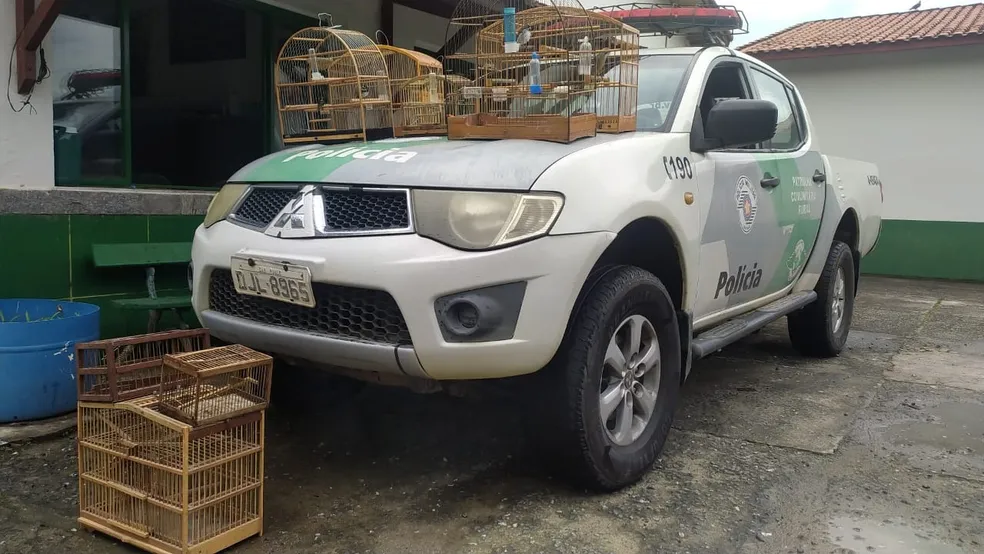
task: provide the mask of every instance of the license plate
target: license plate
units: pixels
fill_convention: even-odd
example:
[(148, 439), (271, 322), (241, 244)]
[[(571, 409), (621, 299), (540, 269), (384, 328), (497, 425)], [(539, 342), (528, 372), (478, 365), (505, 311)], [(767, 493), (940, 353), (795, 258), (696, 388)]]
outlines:
[(308, 268), (291, 264), (267, 261), (254, 258), (232, 257), (231, 267), (236, 291), (240, 294), (272, 299), (284, 302), (314, 308), (315, 302), (311, 285), (311, 274)]

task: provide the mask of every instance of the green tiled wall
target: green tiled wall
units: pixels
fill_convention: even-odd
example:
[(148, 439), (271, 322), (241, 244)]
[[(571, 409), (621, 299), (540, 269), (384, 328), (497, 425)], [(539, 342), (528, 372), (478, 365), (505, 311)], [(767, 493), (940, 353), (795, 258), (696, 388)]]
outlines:
[[(184, 216), (0, 215), (0, 263), (7, 270), (0, 273), (0, 298), (48, 298), (73, 300), (101, 306), (101, 331), (104, 338), (146, 332), (147, 312), (119, 311), (111, 302), (116, 299), (146, 296), (145, 274), (141, 268), (98, 269), (93, 266), (91, 248), (96, 243), (168, 242), (191, 241), (195, 230), (202, 220), (202, 216)], [(159, 293), (187, 292), (187, 268), (183, 266), (157, 268), (157, 285)], [(166, 313), (161, 323), (164, 328), (177, 326), (173, 314)]]
[(887, 220), (883, 222), (880, 239), (874, 251), (863, 260), (862, 269), (865, 273), (893, 276), (984, 282), (984, 223), (904, 220)]

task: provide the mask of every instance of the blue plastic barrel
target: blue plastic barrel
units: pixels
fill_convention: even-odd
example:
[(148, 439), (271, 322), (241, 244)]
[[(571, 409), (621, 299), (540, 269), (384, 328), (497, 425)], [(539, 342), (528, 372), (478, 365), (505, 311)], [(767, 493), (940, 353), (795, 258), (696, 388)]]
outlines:
[(36, 299), (0, 299), (0, 423), (40, 419), (64, 414), (74, 410), (77, 402), (75, 343), (95, 340), (99, 337), (100, 308), (92, 304)]

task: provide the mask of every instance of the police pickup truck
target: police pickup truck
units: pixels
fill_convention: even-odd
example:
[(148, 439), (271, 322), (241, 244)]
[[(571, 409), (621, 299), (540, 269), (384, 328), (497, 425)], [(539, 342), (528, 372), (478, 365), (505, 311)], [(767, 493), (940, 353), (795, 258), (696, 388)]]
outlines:
[(665, 443), (681, 388), (695, 362), (785, 316), (792, 344), (804, 355), (829, 358), (842, 352), (850, 329), (861, 260), (874, 247), (881, 228), (882, 186), (875, 165), (818, 153), (808, 110), (795, 86), (763, 62), (724, 47), (658, 49), (641, 61), (637, 132), (586, 138), (567, 144), (523, 140), (467, 141), (434, 137), (298, 147), (274, 153), (239, 170), (213, 200), (193, 244), (193, 305), (202, 323), (218, 337), (271, 353), (291, 364), (325, 368), (366, 380), (428, 389), (465, 381), (516, 378), (534, 439), (576, 483), (612, 491), (637, 481), (651, 466)]

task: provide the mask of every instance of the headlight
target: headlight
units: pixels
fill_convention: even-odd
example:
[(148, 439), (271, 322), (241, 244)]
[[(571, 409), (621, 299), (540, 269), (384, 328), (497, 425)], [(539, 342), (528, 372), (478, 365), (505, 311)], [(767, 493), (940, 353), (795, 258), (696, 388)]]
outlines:
[(241, 184), (227, 184), (221, 188), (219, 192), (215, 194), (209, 205), (203, 224), (207, 228), (226, 218), (232, 209), (245, 192), (247, 185)]
[(563, 197), (555, 194), (530, 194), (421, 190), (415, 190), (412, 195), (417, 233), (456, 248), (478, 250), (493, 248), (525, 240), (546, 234), (557, 218), (563, 205)]

